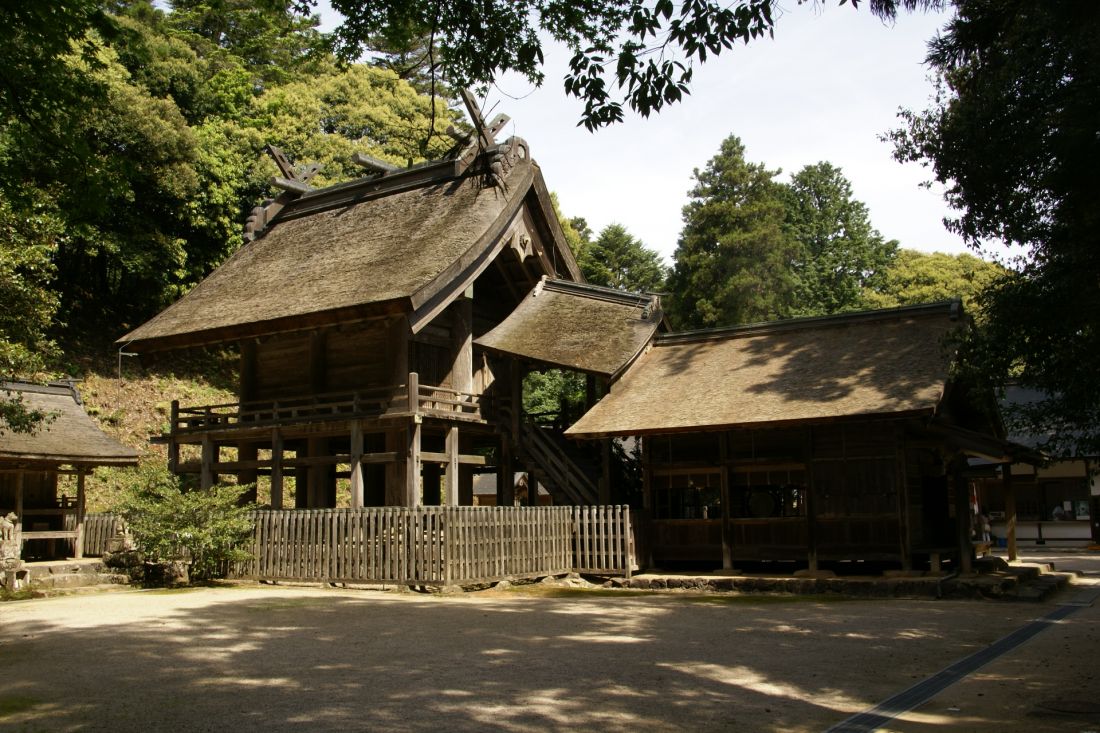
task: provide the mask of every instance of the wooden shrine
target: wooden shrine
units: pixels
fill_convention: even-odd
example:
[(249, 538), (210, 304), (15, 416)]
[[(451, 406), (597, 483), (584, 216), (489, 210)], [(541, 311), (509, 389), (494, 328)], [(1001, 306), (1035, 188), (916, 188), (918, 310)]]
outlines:
[[(14, 514), (16, 540), (24, 559), (81, 558), (84, 550), (85, 479), (97, 466), (132, 466), (137, 464), (137, 453), (103, 433), (83, 409), (79, 394), (70, 381), (43, 385), (21, 382), (0, 382), (0, 399), (18, 399), (26, 409), (40, 412), (46, 416), (31, 433), (22, 433), (7, 429), (0, 434), (0, 518)], [(75, 476), (75, 490), (70, 495), (59, 491), (59, 476)]]

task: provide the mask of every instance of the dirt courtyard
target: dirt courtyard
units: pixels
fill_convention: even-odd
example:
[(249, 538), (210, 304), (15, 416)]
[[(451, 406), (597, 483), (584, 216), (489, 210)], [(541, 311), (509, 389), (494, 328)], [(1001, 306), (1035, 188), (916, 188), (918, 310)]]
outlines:
[[(538, 587), (446, 596), (333, 589), (243, 586), (175, 591), (136, 591), (0, 604), (0, 731), (443, 731), (650, 730), (820, 731), (917, 682), (1051, 610), (1050, 605), (967, 601), (831, 600), (815, 598), (590, 592)], [(1026, 695), (1100, 700), (1095, 673), (1098, 610), (1085, 609), (992, 664), (893, 725), (889, 730), (1097, 730), (1097, 723), (1028, 716)]]

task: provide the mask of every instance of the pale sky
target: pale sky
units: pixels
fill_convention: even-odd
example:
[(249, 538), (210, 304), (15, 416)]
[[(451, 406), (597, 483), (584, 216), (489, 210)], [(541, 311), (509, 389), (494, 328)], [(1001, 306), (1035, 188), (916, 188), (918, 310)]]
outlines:
[(486, 117), (502, 111), (513, 119), (500, 138), (513, 134), (525, 138), (551, 190), (557, 192), (564, 215), (585, 217), (595, 232), (612, 222), (620, 223), (669, 262), (682, 226), (681, 212), (692, 184), (693, 169), (704, 167), (727, 135), (737, 134), (745, 145), (747, 160), (783, 170), (781, 181), (805, 165), (825, 160), (839, 166), (852, 184), (855, 197), (868, 206), (872, 223), (887, 239), (898, 239), (902, 247), (951, 253), (967, 251), (959, 238), (945, 231), (941, 219), (950, 213), (938, 188), (928, 190), (918, 185), (931, 175), (917, 164), (899, 164), (891, 158), (892, 147), (878, 138), (898, 124), (898, 108), (925, 109), (933, 89), (923, 62), (927, 42), (946, 21), (949, 14), (902, 14), (892, 25), (875, 18), (862, 2), (859, 11), (831, 0), (801, 5), (787, 0), (773, 39), (757, 39), (696, 67), (691, 96), (647, 119), (628, 113), (626, 122), (591, 133), (577, 125), (583, 104), (565, 95), (561, 85), (569, 54), (563, 47), (546, 47), (546, 80), (540, 89), (514, 74), (499, 81), (486, 100)]

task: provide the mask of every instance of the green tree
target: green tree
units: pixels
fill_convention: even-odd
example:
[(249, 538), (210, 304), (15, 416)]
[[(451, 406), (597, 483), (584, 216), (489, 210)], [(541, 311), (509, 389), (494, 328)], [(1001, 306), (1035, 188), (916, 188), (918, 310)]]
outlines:
[(970, 351), (972, 365), (999, 382), (1012, 378), (1049, 396), (1023, 414), (1032, 433), (1051, 435), (1051, 450), (1087, 455), (1100, 453), (1100, 361), (1100, 206), (1100, 139), (1096, 127), (1100, 105), (1100, 4), (1081, 1), (1038, 3), (1021, 0), (956, 0), (957, 14), (944, 33), (930, 44), (929, 60), (941, 87), (929, 110), (903, 113), (904, 128), (893, 133), (897, 159), (930, 165), (935, 179), (945, 185), (947, 202), (960, 214), (947, 225), (980, 252), (987, 242), (1004, 241), (1023, 250), (1012, 271), (987, 292), (983, 299), (987, 323)]
[(895, 240), (886, 240), (871, 226), (867, 207), (852, 197), (851, 185), (840, 169), (826, 161), (804, 167), (794, 175), (788, 188), (787, 228), (800, 247), (798, 258), (793, 265), (798, 281), (792, 315), (825, 315), (867, 307), (862, 293), (881, 279), (896, 253), (898, 244)]
[(628, 232), (621, 224), (614, 223), (605, 227), (596, 239), (585, 248), (579, 264), (587, 281), (593, 284), (635, 292), (658, 292), (662, 290), (665, 282), (665, 268), (657, 252), (646, 247), (643, 243)]
[[(318, 30), (319, 17), (309, 12), (298, 12), (293, 4), (284, 0), (268, 0), (262, 3), (251, 0), (170, 0), (171, 13), (167, 14), (166, 22), (175, 31), (182, 34), (203, 57), (218, 57), (221, 50), (248, 69), (256, 89), (262, 89), (302, 78), (304, 72), (314, 71), (313, 65), (326, 56), (328, 42)], [(144, 5), (150, 0), (139, 0)]]
[(695, 169), (696, 184), (683, 211), (684, 225), (674, 256), (674, 264), (668, 283), (671, 294), (670, 313), (675, 324), (682, 329), (725, 326), (790, 316), (798, 284), (791, 267), (800, 250), (785, 226), (785, 194), (783, 184), (775, 180), (781, 171), (768, 169), (762, 164), (746, 162), (741, 140), (732, 135), (724, 140), (718, 153), (702, 171)]
[[(373, 47), (408, 48), (425, 37), (445, 79), (458, 86), (491, 83), (501, 73), (515, 70), (539, 86), (543, 81), (544, 37), (563, 44), (573, 53), (564, 82), (565, 92), (586, 102), (581, 122), (590, 129), (623, 120), (623, 103), (645, 116), (679, 100), (689, 92), (694, 63), (702, 63), (741, 42), (772, 35), (778, 0), (736, 0), (733, 4), (716, 0), (656, 0), (653, 4), (636, 0), (589, 0), (585, 2), (561, 2), (557, 0), (461, 0), (445, 3), (429, 0), (334, 0), (330, 4), (347, 19), (337, 31), (338, 50), (346, 59), (356, 59)], [(944, 0), (868, 0), (871, 11), (883, 19), (893, 18), (899, 8), (941, 7)], [(312, 8), (317, 0), (295, 0), (300, 9)]]
[[(58, 298), (50, 286), (54, 270), (52, 257), (60, 227), (51, 201), (37, 191), (26, 192), (39, 195), (35, 199), (16, 202), (0, 197), (0, 302), (3, 306), (0, 310), (0, 380), (34, 377), (45, 371), (47, 359), (55, 354), (56, 346), (48, 334), (58, 307)], [(6, 430), (25, 432), (33, 431), (47, 415), (40, 411), (28, 410), (15, 393), (0, 390), (0, 435)]]
[(909, 249), (901, 249), (882, 277), (863, 293), (863, 299), (870, 307), (883, 308), (920, 304), (955, 298), (961, 299), (967, 312), (982, 320), (979, 298), (992, 284), (1005, 275), (1005, 269), (999, 265), (965, 253), (953, 255), (939, 252), (927, 253)]
[(184, 491), (177, 476), (171, 475), (161, 463), (142, 465), (133, 476), (117, 509), (125, 521), (134, 538), (136, 547), (145, 555), (147, 561), (160, 562), (173, 560), (185, 553), (190, 559), (190, 576), (192, 580), (206, 581), (221, 576), (228, 564), (247, 561), (252, 557), (244, 548), (253, 530), (253, 520), (248, 516), (253, 506), (239, 506), (239, 500), (246, 488), (234, 485), (220, 485), (207, 490)]

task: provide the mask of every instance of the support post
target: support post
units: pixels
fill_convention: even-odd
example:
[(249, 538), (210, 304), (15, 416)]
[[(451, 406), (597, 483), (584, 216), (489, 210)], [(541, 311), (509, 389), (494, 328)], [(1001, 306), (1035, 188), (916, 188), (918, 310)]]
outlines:
[(966, 481), (962, 473), (962, 459), (956, 457), (951, 464), (951, 471), (954, 493), (954, 501), (956, 516), (956, 523), (957, 543), (960, 561), (959, 566), (959, 572), (963, 574), (973, 573), (973, 554), (974, 550), (970, 535), (972, 512), (969, 499), (969, 493)]
[[(239, 500), (242, 504), (255, 503), (257, 499), (257, 486), (258, 470), (254, 468), (238, 470), (237, 475), (238, 485), (251, 485), (250, 489), (242, 494)], [(237, 452), (239, 461), (256, 461), (258, 457), (258, 446), (254, 443), (247, 443), (243, 442), (238, 444)]]
[(168, 469), (174, 475), (178, 474), (179, 460), (180, 451), (178, 442), (176, 438), (179, 422), (179, 400), (172, 400), (169, 429), (169, 438), (167, 447), (168, 463)]
[(912, 534), (910, 512), (910, 499), (906, 465), (906, 444), (904, 427), (898, 423), (895, 427), (896, 458), (895, 456), (896, 493), (898, 504), (899, 534), (899, 549), (901, 557), (902, 568), (905, 572), (912, 570)]
[(729, 477), (728, 450), (729, 434), (724, 432), (719, 434), (720, 487), (721, 519), (722, 566), (723, 570), (729, 571), (733, 569), (733, 541), (730, 508), (731, 497)]
[(78, 470), (77, 477), (77, 501), (76, 532), (76, 537), (74, 541), (74, 556), (77, 560), (83, 558), (84, 544), (84, 529), (86, 496), (85, 489), (85, 472), (82, 470)]
[(271, 461), (272, 460), (270, 480), (271, 484), (271, 508), (276, 509), (283, 509), (283, 441), (281, 432), (277, 428), (272, 431)]
[(217, 454), (218, 448), (209, 434), (202, 435), (201, 452), (200, 489), (205, 490), (211, 489), (216, 481), (215, 465), (217, 461)]
[(21, 470), (16, 473), (15, 484), (15, 502), (16, 526), (15, 530), (19, 541), (19, 545), (18, 549), (20, 558), (22, 556), (23, 536), (22, 526), (23, 528), (24, 497), (25, 471)]
[(806, 436), (805, 454), (807, 485), (806, 500), (807, 563), (808, 570), (812, 573), (818, 571), (817, 515), (816, 500), (813, 477), (814, 469), (813, 462), (814, 450), (813, 427), (808, 427)]
[(612, 450), (610, 438), (605, 438), (600, 441), (601, 473), (598, 488), (598, 500), (600, 504), (606, 506), (611, 504), (611, 454)]
[(350, 422), (350, 448), (349, 452), (350, 472), (350, 504), (353, 509), (363, 508), (365, 490), (364, 471), (361, 459), (364, 447), (364, 440), (362, 426), (358, 419)]
[(444, 502), (447, 506), (458, 506), (460, 502), (460, 467), (459, 463), (460, 445), (459, 427), (450, 425), (447, 429), (445, 440), (445, 452), (448, 460), (445, 471), (446, 488)]
[(508, 439), (502, 436), (497, 470), (497, 495), (496, 500), (498, 506), (510, 506), (514, 504), (515, 490), (514, 467), (511, 446)]
[[(405, 457), (405, 488), (403, 506), (410, 507), (420, 506), (421, 442), (421, 424), (418, 416), (414, 416), (406, 432), (407, 442)], [(412, 373), (409, 377), (414, 378), (416, 373)]]
[(1001, 465), (1004, 498), (1006, 529), (1006, 544), (1009, 562), (1018, 560), (1017, 533), (1017, 514), (1015, 488), (1012, 477), (1011, 464), (1007, 463)]

